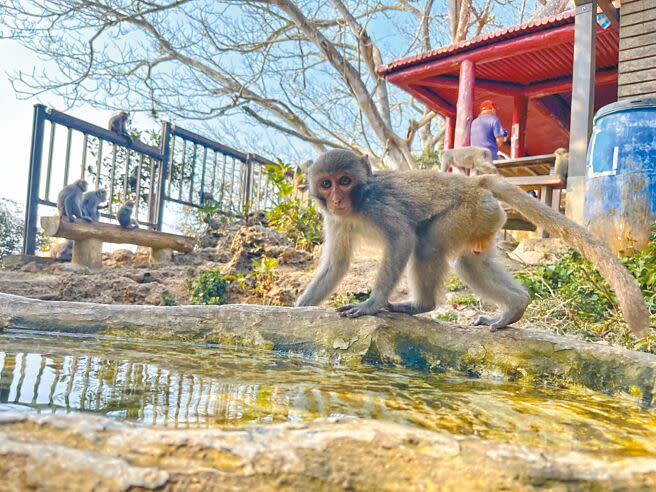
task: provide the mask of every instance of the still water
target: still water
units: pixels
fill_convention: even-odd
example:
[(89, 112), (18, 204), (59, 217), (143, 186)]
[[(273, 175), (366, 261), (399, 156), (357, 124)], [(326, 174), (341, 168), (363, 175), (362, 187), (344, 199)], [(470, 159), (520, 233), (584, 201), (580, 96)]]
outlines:
[(656, 410), (639, 408), (636, 400), (626, 396), (609, 396), (579, 388), (558, 388), (477, 379), (455, 374), (427, 374), (406, 370), (366, 367), (357, 370), (333, 367), (304, 359), (267, 352), (153, 342), (138, 342), (107, 338), (41, 335), (14, 332), (0, 334), (0, 411), (12, 410), (47, 413), (93, 412), (144, 424), (176, 428), (204, 428), (220, 425), (240, 425), (306, 421), (319, 417), (334, 416), (381, 419), (456, 434), (475, 435), (494, 440), (540, 445), (559, 449), (597, 452), (619, 456), (656, 455)]

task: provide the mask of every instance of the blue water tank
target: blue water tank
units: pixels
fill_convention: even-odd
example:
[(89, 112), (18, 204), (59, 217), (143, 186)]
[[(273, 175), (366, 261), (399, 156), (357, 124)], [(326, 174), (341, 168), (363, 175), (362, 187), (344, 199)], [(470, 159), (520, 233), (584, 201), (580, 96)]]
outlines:
[(607, 240), (618, 254), (627, 255), (640, 250), (647, 244), (650, 227), (656, 219), (656, 96), (619, 101), (601, 108), (595, 116), (593, 133), (588, 149), (586, 164), (585, 210), (585, 225), (602, 238)]

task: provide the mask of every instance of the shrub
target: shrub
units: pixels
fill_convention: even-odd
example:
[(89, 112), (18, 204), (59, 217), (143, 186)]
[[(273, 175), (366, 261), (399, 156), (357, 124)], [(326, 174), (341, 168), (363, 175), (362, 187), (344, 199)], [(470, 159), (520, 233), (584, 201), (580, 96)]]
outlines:
[(435, 319), (443, 321), (451, 322), (455, 322), (454, 323), (458, 321), (458, 315), (456, 312), (452, 311), (449, 311), (442, 313), (435, 316)]
[[(527, 321), (541, 325), (545, 324), (563, 333), (577, 333), (591, 339), (602, 339), (632, 348), (654, 352), (656, 348), (656, 339), (653, 332), (645, 339), (637, 342), (633, 340), (619, 313), (616, 295), (595, 269), (574, 250), (560, 255), (552, 262), (519, 272), (515, 275), (528, 290), (534, 300), (525, 317)], [(642, 292), (652, 317), (652, 329), (656, 328), (656, 233), (652, 230), (649, 243), (642, 251), (621, 260), (636, 279)]]
[(192, 304), (197, 304), (216, 305), (225, 304), (227, 300), (228, 282), (223, 273), (217, 268), (203, 271), (193, 283), (192, 288), (191, 300)]
[(276, 200), (273, 207), (266, 213), (269, 225), (284, 233), (296, 246), (309, 251), (321, 242), (321, 217), (313, 204), (304, 203), (299, 197), (293, 197), (294, 185), (289, 179), (292, 174), (295, 181), (299, 181), (301, 176), (301, 169), (292, 167), (279, 160), (277, 164), (272, 164), (265, 166), (268, 181), (275, 189)]
[(254, 271), (251, 273), (255, 290), (258, 295), (264, 295), (271, 290), (276, 277), (275, 276), (274, 270), (278, 265), (276, 258), (263, 256), (260, 260), (254, 259), (250, 260), (254, 263)]
[(11, 254), (15, 254), (20, 252), (22, 244), (24, 223), (23, 218), (23, 213), (18, 203), (12, 200), (0, 198), (0, 258)]

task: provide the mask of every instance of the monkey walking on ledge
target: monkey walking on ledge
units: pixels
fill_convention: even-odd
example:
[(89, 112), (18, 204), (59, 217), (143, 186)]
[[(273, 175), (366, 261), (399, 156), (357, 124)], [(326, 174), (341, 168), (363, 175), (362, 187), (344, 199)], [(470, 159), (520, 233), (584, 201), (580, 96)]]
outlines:
[[(514, 208), (532, 222), (565, 241), (592, 262), (616, 292), (625, 320), (636, 337), (646, 337), (649, 321), (649, 314), (637, 283), (607, 245), (580, 226), (528, 195), (522, 190), (496, 175), (470, 177), (432, 171), (389, 172), (373, 174), (368, 159), (344, 150), (331, 150), (318, 158), (309, 168), (310, 194), (316, 199), (324, 217), (325, 241), (317, 274), (297, 301), (296, 306), (318, 305), (333, 291), (348, 269), (354, 241), (358, 236), (380, 238), (384, 245), (384, 256), (370, 298), (363, 303), (345, 305), (338, 309), (343, 316), (352, 317), (375, 314), (385, 308), (395, 312), (417, 314), (435, 309), (438, 290), (444, 282), (450, 260), (454, 260), (458, 276), (483, 298), (504, 308), (500, 314), (493, 316), (479, 316), (474, 325), (487, 325), (494, 331), (517, 321), (522, 317), (530, 299), (527, 292), (495, 259), (494, 237), (507, 220), (499, 199)], [(389, 303), (388, 299), (409, 261), (410, 300), (399, 303)]]

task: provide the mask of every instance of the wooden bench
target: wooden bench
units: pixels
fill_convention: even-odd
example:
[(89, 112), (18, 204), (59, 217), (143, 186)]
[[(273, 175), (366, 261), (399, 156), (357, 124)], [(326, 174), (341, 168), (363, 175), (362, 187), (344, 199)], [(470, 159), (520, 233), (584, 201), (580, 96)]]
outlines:
[[(510, 182), (526, 190), (539, 190), (539, 198), (546, 205), (560, 212), (561, 190), (566, 188), (566, 176), (557, 175), (554, 168), (555, 160), (555, 154), (548, 154), (544, 155), (533, 156), (511, 159), (493, 161), (499, 173)], [(515, 230), (535, 230), (536, 228), (516, 213), (510, 213), (505, 228)], [(548, 236), (542, 229), (538, 228), (539, 238)]]
[(102, 243), (104, 242), (132, 244), (151, 248), (150, 263), (159, 263), (169, 261), (173, 250), (184, 252), (192, 251), (194, 244), (194, 239), (189, 237), (145, 229), (134, 228), (126, 229), (116, 225), (104, 223), (79, 221), (71, 222), (58, 216), (46, 216), (41, 218), (41, 227), (48, 236), (69, 239), (74, 241), (72, 263), (94, 269), (102, 268)]

